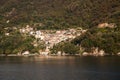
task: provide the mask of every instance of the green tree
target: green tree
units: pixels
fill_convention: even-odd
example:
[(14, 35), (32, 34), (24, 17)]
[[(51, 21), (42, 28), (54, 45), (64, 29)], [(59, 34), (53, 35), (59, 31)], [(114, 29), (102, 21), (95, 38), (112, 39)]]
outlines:
[(65, 53), (73, 55), (75, 54), (79, 54), (80, 50), (80, 47), (73, 44), (69, 42), (67, 43), (65, 43), (63, 49)]
[(88, 32), (87, 32), (81, 36), (77, 37), (73, 40), (72, 41), (73, 44), (83, 46), (81, 47), (85, 48), (85, 51), (91, 52), (92, 50), (92, 48), (96, 48), (96, 47), (100, 49), (102, 49), (107, 53), (111, 55), (112, 54), (118, 54), (116, 53), (120, 52), (120, 30), (118, 28), (112, 29), (107, 28), (103, 29), (93, 29), (95, 28), (88, 30)]
[(0, 41), (0, 48), (1, 46), (0, 52), (1, 54), (5, 54), (6, 56), (10, 54), (14, 54), (15, 52), (15, 54), (19, 52), (21, 52), (25, 50), (29, 50), (30, 51), (34, 48), (32, 44), (33, 39), (30, 37), (23, 37), (20, 33), (15, 31), (15, 32), (10, 33), (10, 35), (6, 35), (2, 34), (0, 38), (1, 38)]

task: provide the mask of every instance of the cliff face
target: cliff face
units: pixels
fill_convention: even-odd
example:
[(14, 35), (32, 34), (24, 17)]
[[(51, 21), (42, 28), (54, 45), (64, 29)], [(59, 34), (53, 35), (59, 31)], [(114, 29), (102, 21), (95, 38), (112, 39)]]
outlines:
[[(48, 28), (48, 25), (52, 27), (49, 28), (56, 28), (56, 29), (76, 26), (80, 26), (88, 28), (98, 25), (99, 23), (108, 22), (116, 23), (118, 24), (120, 20), (120, 1), (118, 0), (80, 0), (1, 0), (0, 3), (0, 21), (1, 25), (0, 26), (6, 26), (21, 25), (21, 23), (27, 23), (32, 24), (35, 22), (40, 22), (44, 24), (45, 25), (44, 28)], [(10, 23), (6, 25), (6, 21), (9, 20), (10, 22)]]

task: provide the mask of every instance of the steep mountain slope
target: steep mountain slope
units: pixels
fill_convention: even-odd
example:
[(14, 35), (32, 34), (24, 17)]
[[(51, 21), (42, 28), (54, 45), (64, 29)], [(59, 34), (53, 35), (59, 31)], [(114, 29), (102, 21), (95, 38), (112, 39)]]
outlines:
[[(38, 26), (41, 28), (45, 28), (43, 29), (49, 28), (62, 29), (70, 27), (84, 27), (89, 28), (99, 24), (99, 23), (106, 22), (113, 22), (118, 24), (120, 21), (120, 0), (1, 0), (0, 3), (0, 26), (5, 27), (5, 26), (22, 25), (27, 23), (28, 24), (41, 23), (44, 25), (42, 26)], [(6, 23), (9, 19), (9, 23), (7, 25)]]
[[(41, 48), (40, 46), (36, 47), (32, 45), (35, 38), (30, 36), (25, 36), (21, 35), (16, 27), (25, 27), (26, 25), (30, 25), (31, 27), (35, 27), (35, 31), (37, 29), (60, 29), (73, 28), (80, 27), (87, 28), (87, 32), (82, 34), (83, 35), (78, 36), (73, 40), (69, 42), (68, 40), (66, 43), (62, 43), (63, 48), (62, 46), (58, 44), (57, 51), (59, 46), (60, 50), (66, 50), (64, 51), (71, 54), (71, 50), (77, 54), (80, 48), (84, 50), (81, 50), (81, 54), (83, 51), (88, 52), (92, 52), (96, 48), (100, 50), (104, 50), (106, 54), (107, 53), (111, 55), (115, 54), (115, 55), (120, 52), (120, 0), (0, 0), (0, 53), (6, 54), (7, 55), (13, 53), (15, 53), (27, 50), (33, 52), (38, 52)], [(96, 26), (101, 23), (106, 24), (111, 24), (115, 27), (113, 28), (108, 28), (111, 26), (104, 26), (104, 28), (97, 28)], [(43, 45), (45, 43), (43, 43), (39, 45)], [(55, 49), (52, 49), (56, 51), (56, 46)]]

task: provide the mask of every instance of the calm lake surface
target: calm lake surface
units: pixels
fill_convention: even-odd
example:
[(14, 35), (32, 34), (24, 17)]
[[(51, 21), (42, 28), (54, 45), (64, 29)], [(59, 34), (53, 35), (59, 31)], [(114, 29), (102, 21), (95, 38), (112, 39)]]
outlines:
[(120, 80), (120, 57), (72, 57), (68, 56), (70, 57), (45, 57), (47, 58), (39, 57), (0, 57), (0, 80)]

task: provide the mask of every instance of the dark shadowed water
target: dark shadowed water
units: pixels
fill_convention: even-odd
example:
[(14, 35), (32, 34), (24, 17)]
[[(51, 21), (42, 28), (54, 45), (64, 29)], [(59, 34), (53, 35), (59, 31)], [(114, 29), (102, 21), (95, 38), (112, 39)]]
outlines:
[(56, 57), (52, 58), (32, 57), (0, 57), (0, 80), (120, 80), (120, 57), (65, 57), (59, 58), (61, 57), (55, 58)]

